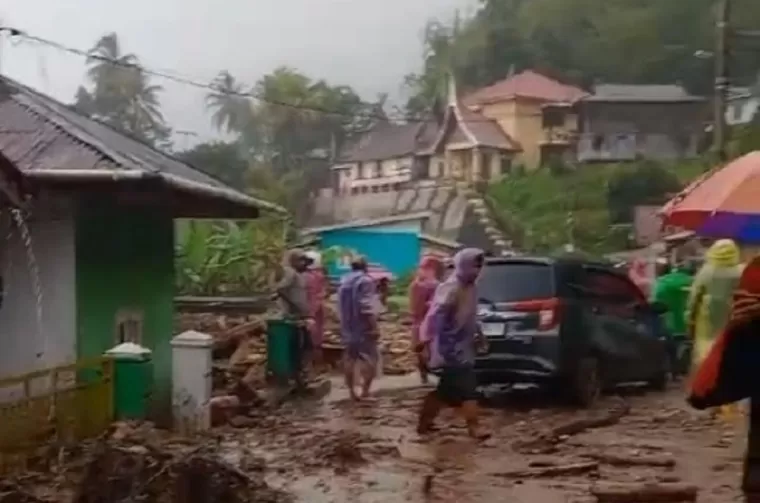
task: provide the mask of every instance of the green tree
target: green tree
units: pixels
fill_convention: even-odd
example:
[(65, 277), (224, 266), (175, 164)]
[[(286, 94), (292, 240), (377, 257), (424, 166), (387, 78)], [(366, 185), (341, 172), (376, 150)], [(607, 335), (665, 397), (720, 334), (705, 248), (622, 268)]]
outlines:
[(219, 73), (212, 83), (213, 90), (206, 96), (206, 107), (212, 114), (213, 125), (220, 131), (231, 133), (241, 133), (251, 119), (251, 100), (243, 95), (246, 91), (243, 84), (237, 81), (228, 71), (224, 70)]
[(609, 180), (607, 190), (607, 204), (610, 214), (611, 223), (626, 223), (633, 221), (633, 208), (638, 205), (654, 205), (663, 204), (671, 194), (677, 193), (682, 187), (678, 177), (662, 166), (653, 162), (644, 162), (632, 169), (621, 170), (615, 173)]
[(176, 154), (179, 158), (185, 162), (234, 187), (242, 190), (244, 188), (248, 162), (244, 157), (241, 147), (237, 142), (227, 142), (216, 141), (207, 143), (201, 143), (186, 151)]
[(76, 93), (74, 107), (79, 112), (102, 121), (138, 139), (154, 145), (165, 144), (169, 139), (170, 131), (161, 112), (159, 95), (163, 88), (150, 82), (150, 78), (140, 66), (138, 58), (132, 54), (122, 52), (118, 37), (115, 33), (109, 33), (100, 38), (90, 51), (87, 61), (88, 68), (87, 75), (90, 85), (90, 89), (80, 85)]
[[(694, 57), (697, 50), (711, 50), (714, 45), (715, 25), (714, 0), (481, 0), (474, 14), (466, 19), (457, 18), (451, 23), (431, 22), (426, 26), (421, 71), (406, 78), (411, 95), (406, 109), (411, 116), (430, 109), (435, 97), (441, 95), (440, 75), (452, 73), (463, 90), (487, 85), (513, 72), (530, 68), (565, 76), (570, 80), (584, 85), (599, 81), (619, 83), (682, 83), (693, 92), (710, 93), (713, 62)], [(737, 42), (733, 46), (731, 73), (736, 83), (751, 83), (760, 65), (756, 50), (752, 51), (746, 44)], [(749, 0), (734, 0), (732, 24), (739, 28), (758, 28), (760, 24), (760, 2)]]

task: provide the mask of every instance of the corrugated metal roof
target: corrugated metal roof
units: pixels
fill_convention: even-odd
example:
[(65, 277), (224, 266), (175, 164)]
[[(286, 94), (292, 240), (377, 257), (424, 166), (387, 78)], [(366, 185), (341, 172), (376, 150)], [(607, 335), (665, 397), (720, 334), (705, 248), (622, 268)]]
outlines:
[[(24, 173), (30, 175), (41, 171), (80, 172), (95, 171), (114, 172), (139, 171), (169, 176), (173, 180), (185, 181), (198, 187), (201, 193), (206, 186), (209, 198), (223, 198), (244, 206), (281, 210), (277, 206), (255, 199), (233, 189), (222, 182), (182, 162), (143, 143), (127, 136), (104, 124), (81, 115), (59, 102), (47, 96), (4, 76), (0, 76), (0, 151)], [(234, 196), (226, 199), (223, 195)]]
[(410, 156), (418, 149), (425, 136), (425, 128), (432, 127), (435, 131), (438, 127), (433, 124), (422, 123), (400, 124), (386, 123), (380, 124), (370, 131), (360, 137), (357, 141), (346, 147), (339, 157), (339, 162), (366, 162)]
[(584, 101), (591, 102), (631, 102), (654, 103), (695, 103), (704, 101), (704, 98), (692, 95), (685, 90), (682, 86), (676, 85), (632, 85), (610, 84), (595, 85), (594, 94), (584, 98)]

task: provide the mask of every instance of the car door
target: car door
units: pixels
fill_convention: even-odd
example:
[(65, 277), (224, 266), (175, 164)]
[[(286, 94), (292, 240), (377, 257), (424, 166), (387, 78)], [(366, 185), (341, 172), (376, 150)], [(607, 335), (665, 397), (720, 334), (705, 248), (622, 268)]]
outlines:
[(591, 310), (591, 316), (595, 330), (596, 342), (605, 359), (605, 365), (612, 379), (618, 382), (639, 380), (651, 375), (653, 365), (645, 355), (652, 354), (654, 362), (655, 349), (658, 342), (652, 331), (652, 323), (648, 316), (649, 310), (647, 301), (640, 289), (628, 279), (623, 276), (602, 268), (588, 268), (586, 273), (585, 288), (594, 300)]

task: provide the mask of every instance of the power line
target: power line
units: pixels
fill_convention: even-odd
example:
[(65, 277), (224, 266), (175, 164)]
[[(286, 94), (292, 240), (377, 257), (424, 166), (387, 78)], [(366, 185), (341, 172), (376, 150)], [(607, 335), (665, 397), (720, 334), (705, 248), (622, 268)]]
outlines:
[[(42, 37), (31, 35), (21, 30), (12, 27), (0, 26), (0, 33), (5, 32), (9, 33), (11, 37), (18, 37), (57, 49), (57, 50), (92, 60), (97, 60), (118, 67), (140, 71), (148, 75), (206, 91), (211, 91), (220, 95), (256, 100), (273, 105), (337, 116), (348, 117), (355, 119), (362, 118), (381, 120), (394, 120), (398, 122), (412, 123), (428, 123), (432, 120), (392, 117), (384, 114), (370, 113), (348, 113), (316, 106), (279, 101), (251, 92), (238, 92), (225, 89), (213, 84), (201, 82), (172, 71), (150, 69), (138, 64), (127, 63), (73, 47)], [(494, 123), (492, 119), (485, 118), (481, 120), (461, 120), (466, 123)], [(376, 104), (361, 102), (366, 107), (372, 107)]]

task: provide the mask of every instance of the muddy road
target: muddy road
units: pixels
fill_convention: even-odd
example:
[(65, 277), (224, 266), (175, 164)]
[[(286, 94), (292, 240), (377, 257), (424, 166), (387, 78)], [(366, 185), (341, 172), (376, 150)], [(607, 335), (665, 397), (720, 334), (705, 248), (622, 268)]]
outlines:
[(414, 385), (414, 378), (385, 378), (373, 402), (359, 405), (350, 404), (338, 383), (326, 400), (286, 403), (276, 415), (264, 414), (251, 426), (229, 432), (223, 445), (232, 458), (263, 458), (268, 483), (292, 492), (298, 501), (376, 503), (438, 501), (464, 502), (557, 503), (581, 503), (597, 501), (590, 489), (606, 483), (648, 483), (670, 486), (696, 485), (699, 502), (722, 503), (740, 500), (738, 488), (744, 437), (742, 419), (728, 424), (689, 409), (677, 384), (665, 393), (631, 391), (604, 398), (594, 410), (582, 411), (560, 408), (533, 391), (495, 396), (483, 412), (484, 422), (494, 433), (493, 438), (479, 445), (468, 439), (462, 419), (448, 411), (439, 420), (441, 431), (423, 439), (414, 432), (417, 408), (426, 389)]

